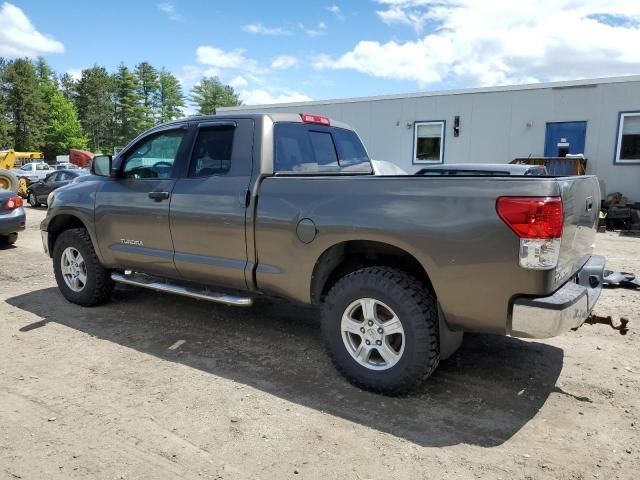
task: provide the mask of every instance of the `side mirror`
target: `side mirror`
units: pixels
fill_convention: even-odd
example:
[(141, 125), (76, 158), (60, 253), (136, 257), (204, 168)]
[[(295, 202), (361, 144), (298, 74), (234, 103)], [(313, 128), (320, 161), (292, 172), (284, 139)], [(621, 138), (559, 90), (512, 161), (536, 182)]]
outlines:
[(108, 177), (112, 176), (111, 170), (112, 164), (112, 159), (111, 155), (96, 155), (93, 159), (91, 166), (91, 173), (95, 175), (100, 176)]

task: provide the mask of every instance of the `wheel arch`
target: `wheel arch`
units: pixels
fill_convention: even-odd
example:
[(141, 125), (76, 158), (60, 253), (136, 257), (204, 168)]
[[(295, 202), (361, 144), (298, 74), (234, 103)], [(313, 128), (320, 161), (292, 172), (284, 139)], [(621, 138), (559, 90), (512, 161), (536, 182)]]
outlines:
[(82, 228), (87, 231), (92, 242), (97, 255), (101, 261), (100, 254), (95, 241), (93, 233), (88, 227), (86, 223), (77, 215), (66, 213), (60, 213), (54, 217), (48, 222), (47, 229), (47, 238), (49, 255), (52, 256), (54, 247), (57, 239), (64, 231), (75, 228)]
[(425, 268), (411, 253), (399, 247), (383, 242), (368, 240), (349, 240), (335, 244), (324, 251), (314, 265), (310, 290), (311, 302), (316, 304), (320, 303), (333, 284), (343, 276), (353, 271), (370, 266), (388, 266), (400, 269), (414, 276), (435, 294), (432, 282)]

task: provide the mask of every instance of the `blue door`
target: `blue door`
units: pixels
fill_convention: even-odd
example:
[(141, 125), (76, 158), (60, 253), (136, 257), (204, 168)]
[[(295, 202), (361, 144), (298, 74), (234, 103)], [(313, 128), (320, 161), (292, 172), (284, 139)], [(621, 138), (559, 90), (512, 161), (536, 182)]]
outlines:
[(562, 157), (568, 154), (577, 154), (584, 153), (586, 132), (586, 122), (581, 121), (579, 122), (550, 122), (546, 124), (546, 131), (545, 148), (544, 153), (545, 157)]

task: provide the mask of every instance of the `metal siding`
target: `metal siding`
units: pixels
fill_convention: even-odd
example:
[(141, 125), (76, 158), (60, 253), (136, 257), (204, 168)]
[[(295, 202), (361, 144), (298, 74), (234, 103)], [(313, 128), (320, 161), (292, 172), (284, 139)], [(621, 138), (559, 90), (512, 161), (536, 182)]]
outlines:
[[(421, 165), (412, 165), (413, 145), (413, 121), (446, 120), (444, 163), (478, 162), (493, 163), (505, 163), (517, 157), (540, 156), (544, 151), (546, 122), (587, 121), (585, 152), (588, 159), (587, 173), (598, 175), (604, 187), (603, 192), (619, 191), (633, 199), (640, 200), (640, 165), (614, 165), (613, 158), (616, 145), (618, 115), (620, 111), (640, 110), (640, 81), (635, 77), (627, 81), (618, 79), (587, 82), (565, 82), (553, 88), (549, 85), (523, 88), (511, 87), (473, 91), (400, 96), (382, 99), (342, 100), (305, 104), (251, 108), (256, 112), (303, 112), (318, 113), (348, 123), (359, 132), (372, 158), (393, 162), (411, 173), (419, 169)], [(452, 137), (453, 117), (460, 115), (460, 137)], [(597, 84), (591, 87), (580, 83)], [(225, 109), (226, 114), (234, 109)]]

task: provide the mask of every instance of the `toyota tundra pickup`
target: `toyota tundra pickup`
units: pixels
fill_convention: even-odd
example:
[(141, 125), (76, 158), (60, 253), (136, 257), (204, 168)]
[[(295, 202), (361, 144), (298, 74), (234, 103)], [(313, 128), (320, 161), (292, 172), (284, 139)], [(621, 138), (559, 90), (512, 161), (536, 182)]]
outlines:
[(320, 306), (322, 335), (328, 353), (337, 369), (356, 386), (385, 394), (401, 394), (417, 388), (458, 346), (465, 330), (532, 338), (551, 337), (581, 325), (599, 297), (605, 258), (592, 254), (601, 195), (596, 177), (500, 176), (374, 176), (367, 152), (355, 132), (345, 124), (312, 114), (240, 114), (219, 116), (193, 117), (157, 126), (135, 138), (114, 158), (100, 155), (93, 160), (92, 173), (50, 194), (47, 215), (40, 227), (45, 251), (51, 256), (58, 286), (66, 300), (87, 307), (107, 302), (115, 282), (237, 306), (249, 306), (262, 295)]

